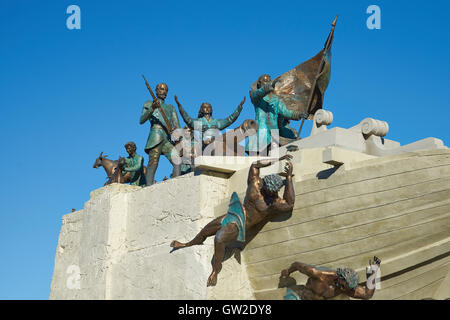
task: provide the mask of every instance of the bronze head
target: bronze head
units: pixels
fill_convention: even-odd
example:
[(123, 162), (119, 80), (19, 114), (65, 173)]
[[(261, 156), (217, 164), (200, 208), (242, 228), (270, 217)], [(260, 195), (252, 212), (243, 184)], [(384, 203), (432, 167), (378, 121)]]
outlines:
[(167, 84), (163, 83), (161, 83), (156, 86), (156, 94), (159, 99), (164, 100), (167, 96), (168, 91), (168, 87)]
[(261, 88), (261, 87), (270, 82), (271, 82), (271, 78), (270, 75), (266, 74), (261, 75), (258, 79), (257, 84), (257, 89)]
[(128, 142), (125, 144), (125, 148), (127, 152), (130, 156), (133, 156), (136, 152), (137, 148), (135, 143), (133, 142)]
[(97, 157), (94, 163), (93, 168), (98, 168), (103, 165), (102, 164), (103, 157), (107, 157), (105, 156), (107, 155), (103, 156), (103, 152), (101, 152), (99, 156), (100, 157)]
[(210, 117), (212, 116), (212, 107), (210, 103), (204, 102), (201, 106), (199, 110), (198, 117), (199, 118), (201, 118), (207, 115)]
[(265, 176), (263, 179), (263, 185), (262, 190), (264, 194), (271, 196), (277, 195), (280, 189), (283, 187), (284, 183), (283, 179), (277, 174), (272, 174)]
[(336, 273), (338, 277), (337, 282), (337, 286), (341, 288), (341, 289), (345, 291), (346, 290), (353, 289), (357, 287), (359, 283), (359, 276), (353, 269), (349, 268), (337, 268), (337, 269)]

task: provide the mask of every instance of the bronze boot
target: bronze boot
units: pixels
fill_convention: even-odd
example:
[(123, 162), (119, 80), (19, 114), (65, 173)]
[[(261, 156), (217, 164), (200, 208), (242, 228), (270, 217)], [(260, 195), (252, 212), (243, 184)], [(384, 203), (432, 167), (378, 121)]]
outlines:
[(173, 169), (172, 173), (171, 178), (173, 178), (177, 177), (181, 175), (181, 164), (177, 164), (179, 165), (173, 165)]

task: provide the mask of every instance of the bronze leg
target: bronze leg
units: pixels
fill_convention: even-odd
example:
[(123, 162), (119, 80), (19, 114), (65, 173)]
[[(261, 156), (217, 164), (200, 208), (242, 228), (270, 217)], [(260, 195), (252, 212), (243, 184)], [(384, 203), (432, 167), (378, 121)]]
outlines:
[(214, 235), (218, 232), (217, 231), (221, 229), (221, 223), (225, 215), (223, 215), (208, 223), (192, 240), (186, 243), (181, 243), (177, 241), (176, 240), (171, 242), (170, 246), (176, 249), (177, 249), (203, 244), (207, 237)]
[(211, 274), (208, 279), (207, 286), (215, 286), (217, 282), (217, 277), (222, 267), (222, 262), (224, 257), (226, 245), (233, 240), (237, 240), (238, 236), (238, 228), (235, 223), (230, 223), (220, 229), (216, 234), (215, 239), (215, 251), (213, 261), (213, 270)]
[(147, 186), (153, 185), (154, 181), (154, 177), (159, 161), (159, 160), (161, 153), (162, 145), (160, 142), (160, 144), (156, 146), (149, 151), (149, 162), (147, 168), (146, 178)]
[[(170, 162), (172, 164), (173, 168), (171, 178), (173, 178), (177, 177), (181, 175), (181, 160), (177, 151), (175, 147), (169, 142), (165, 142), (162, 147), (162, 152)], [(177, 159), (180, 160), (180, 164), (175, 164), (175, 158), (179, 158)]]

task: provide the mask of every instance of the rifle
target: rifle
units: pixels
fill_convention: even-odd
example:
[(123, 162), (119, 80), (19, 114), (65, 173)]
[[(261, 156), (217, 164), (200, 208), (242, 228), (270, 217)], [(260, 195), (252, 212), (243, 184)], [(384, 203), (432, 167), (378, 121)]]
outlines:
[(157, 103), (159, 111), (167, 125), (168, 133), (169, 131), (169, 136), (172, 134), (173, 130), (173, 129), (170, 122), (167, 117), (164, 111), (161, 107), (156, 97), (146, 79), (144, 75), (142, 75), (143, 78), (150, 93), (153, 99), (153, 101)]

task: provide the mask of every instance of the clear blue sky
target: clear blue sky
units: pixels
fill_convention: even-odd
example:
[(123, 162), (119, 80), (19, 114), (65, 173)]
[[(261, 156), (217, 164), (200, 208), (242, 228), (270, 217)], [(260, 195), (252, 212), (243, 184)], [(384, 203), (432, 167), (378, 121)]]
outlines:
[[(2, 142), (1, 157), (5, 165), (0, 190), (0, 299), (48, 299), (61, 218), (73, 208), (82, 209), (92, 190), (102, 186), (105, 180), (104, 169), (93, 170), (92, 164), (101, 150), (114, 158), (126, 154), (123, 145), (130, 140), (136, 141), (141, 155), (149, 130), (149, 124), (139, 125), (141, 109), (149, 94), (141, 77), (143, 72), (152, 85), (164, 81), (169, 85), (168, 102), (174, 104), (173, 95), (177, 95), (190, 114), (195, 117), (201, 102), (211, 102), (216, 117), (227, 117), (248, 92), (250, 85), (262, 72), (277, 76), (316, 54), (322, 47), (335, 15), (340, 14), (333, 46), (332, 76), (323, 107), (335, 113), (333, 126), (350, 127), (369, 117), (387, 121), (391, 128), (386, 138), (406, 144), (427, 137), (437, 137), (450, 144), (449, 112), (449, 24), (450, 4), (449, 0), (417, 1), (281, 1), (113, 1), (73, 0), (43, 1), (3, 0), (0, 4), (0, 95), (1, 109), (0, 126)], [(375, 3), (381, 8), (382, 30), (369, 30), (366, 26), (366, 7)], [(68, 30), (66, 9), (71, 3), (81, 7), (81, 30)], [(170, 174), (169, 162), (162, 160), (156, 176), (157, 181)], [(253, 107), (248, 98), (239, 121), (255, 117)], [(310, 124), (303, 131), (309, 132)]]

